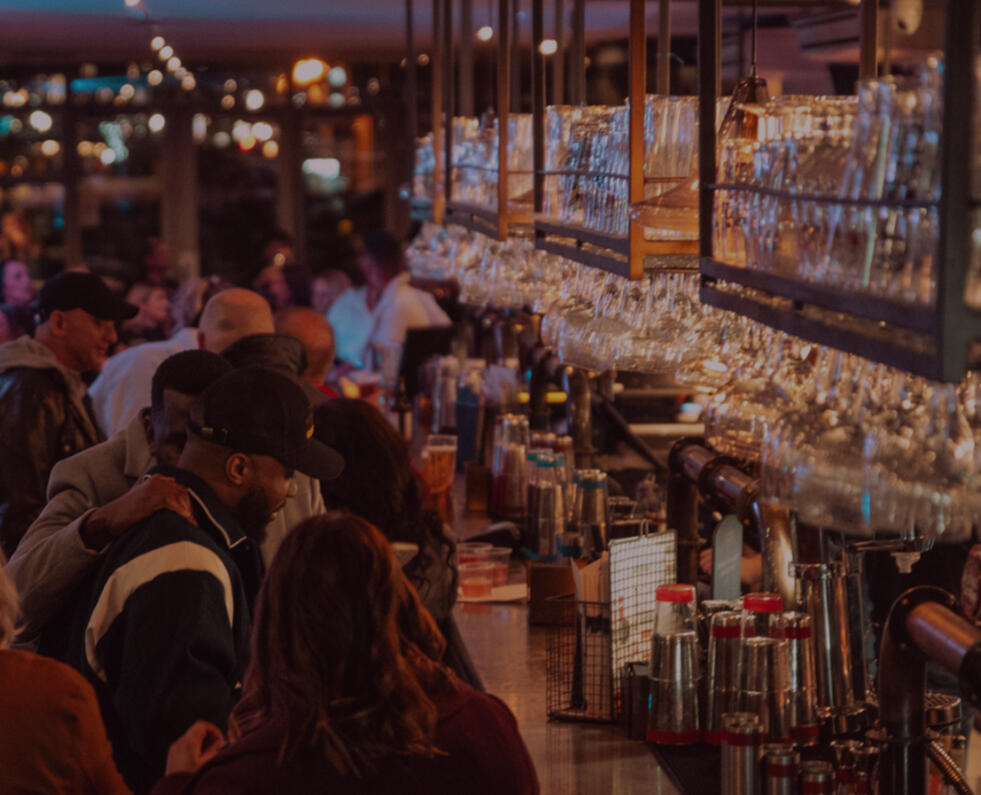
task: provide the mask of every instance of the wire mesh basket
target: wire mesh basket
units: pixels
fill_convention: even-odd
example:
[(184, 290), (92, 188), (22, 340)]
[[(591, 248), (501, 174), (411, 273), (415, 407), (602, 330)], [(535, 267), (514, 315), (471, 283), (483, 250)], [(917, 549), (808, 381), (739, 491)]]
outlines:
[(609, 603), (577, 601), (570, 597), (552, 597), (552, 602), (561, 620), (550, 628), (546, 641), (546, 698), (547, 714), (550, 719), (602, 722), (613, 722), (618, 713), (615, 709), (612, 670), (612, 639)]
[(546, 645), (546, 702), (548, 718), (598, 722), (613, 722), (624, 716), (624, 688), (629, 664), (648, 660), (657, 586), (675, 581), (676, 534), (672, 531), (610, 541), (610, 586), (611, 602), (581, 601), (569, 596), (548, 599), (558, 620), (550, 627)]

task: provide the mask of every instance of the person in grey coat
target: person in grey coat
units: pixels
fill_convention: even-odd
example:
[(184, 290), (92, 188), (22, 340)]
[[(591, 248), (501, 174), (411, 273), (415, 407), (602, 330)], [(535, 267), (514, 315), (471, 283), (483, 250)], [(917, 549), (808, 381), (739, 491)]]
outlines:
[[(104, 550), (115, 536), (163, 506), (183, 515), (191, 515), (186, 490), (167, 477), (145, 474), (158, 463), (174, 464), (183, 449), (190, 403), (205, 387), (231, 368), (224, 358), (206, 351), (191, 350), (169, 357), (155, 373), (151, 393), (151, 407), (140, 412), (125, 429), (109, 440), (62, 461), (54, 469), (48, 485), (48, 503), (28, 531), (7, 567), (21, 594), (24, 620), (19, 643), (38, 644), (38, 650), (60, 658), (64, 654), (61, 614), (71, 600), (70, 596), (97, 568)], [(318, 483), (297, 473), (297, 492), (270, 524), (261, 552), (268, 563), (288, 529), (306, 518), (324, 511)]]

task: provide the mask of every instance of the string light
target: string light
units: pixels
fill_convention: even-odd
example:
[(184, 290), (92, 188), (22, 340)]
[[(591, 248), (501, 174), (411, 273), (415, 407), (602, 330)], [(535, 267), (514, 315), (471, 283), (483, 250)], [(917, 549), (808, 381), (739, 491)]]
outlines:
[(257, 111), (264, 105), (265, 99), (263, 92), (257, 89), (252, 89), (247, 92), (245, 96), (245, 107), (251, 111)]
[(476, 33), (477, 39), (483, 42), (488, 42), (494, 37), (494, 29), (489, 25), (481, 26)]
[(557, 42), (555, 39), (547, 38), (540, 43), (539, 48), (540, 53), (545, 56), (550, 56), (556, 53), (558, 48)]

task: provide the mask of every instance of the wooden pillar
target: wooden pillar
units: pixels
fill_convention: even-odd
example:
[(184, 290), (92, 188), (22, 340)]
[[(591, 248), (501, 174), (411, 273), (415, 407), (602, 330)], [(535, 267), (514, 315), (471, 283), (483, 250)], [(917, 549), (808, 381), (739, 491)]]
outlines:
[(64, 201), (63, 210), (65, 222), (64, 233), (65, 267), (71, 267), (84, 263), (84, 257), (81, 230), (79, 184), (80, 169), (77, 148), (77, 117), (73, 105), (69, 80), (69, 88), (62, 119), (62, 158), (64, 173)]
[(304, 264), (306, 256), (305, 221), (305, 189), (302, 172), (303, 163), (301, 118), (298, 111), (292, 108), (285, 111), (280, 119), (281, 131), (280, 146), (278, 160), (278, 175), (276, 201), (276, 214), (277, 226), (292, 235), (295, 240), (294, 250), (297, 262)]
[(163, 139), (161, 182), (161, 238), (168, 247), (172, 258), (177, 268), (177, 276), (180, 281), (199, 276), (200, 268), (196, 147), (192, 135), (192, 113), (188, 108), (172, 107), (167, 115)]

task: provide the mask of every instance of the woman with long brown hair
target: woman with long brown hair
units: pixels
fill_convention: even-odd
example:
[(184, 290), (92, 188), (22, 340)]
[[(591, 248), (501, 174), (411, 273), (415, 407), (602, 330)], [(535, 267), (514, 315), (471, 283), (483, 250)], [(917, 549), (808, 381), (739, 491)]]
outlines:
[[(404, 580), (385, 538), (367, 522), (350, 514), (332, 513), (303, 522), (286, 537), (268, 571), (259, 595), (252, 640), (252, 659), (245, 678), (242, 698), (233, 713), (231, 734), (237, 739), (194, 773), (167, 775), (153, 793), (257, 793), (261, 792), (426, 793), (472, 791), (472, 769), (456, 755), (438, 751), (435, 741), (437, 710), (420, 683), (408, 645), (399, 633), (398, 618), (404, 604)], [(214, 754), (203, 747), (219, 738), (213, 733), (187, 736), (173, 746), (167, 772), (190, 769)]]
[(375, 407), (361, 400), (339, 398), (327, 401), (315, 409), (315, 433), (318, 439), (339, 452), (345, 460), (345, 468), (334, 481), (321, 481), (321, 491), (327, 509), (347, 510), (369, 521), (391, 541), (411, 542), (418, 546), (418, 554), (404, 568), (405, 573), (416, 587), (423, 602), (438, 623), (449, 616), (456, 598), (457, 582), (453, 543), (446, 534), (438, 513), (424, 509), (422, 480), (413, 469), (408, 447), (392, 426)]

